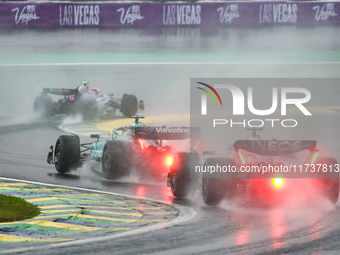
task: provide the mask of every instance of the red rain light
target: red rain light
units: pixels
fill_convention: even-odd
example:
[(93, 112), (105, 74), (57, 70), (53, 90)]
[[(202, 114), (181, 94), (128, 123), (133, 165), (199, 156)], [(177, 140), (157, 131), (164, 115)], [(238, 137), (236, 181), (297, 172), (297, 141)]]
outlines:
[(283, 186), (284, 182), (283, 178), (281, 177), (274, 177), (273, 180), (273, 186), (276, 188), (281, 188)]
[(173, 157), (172, 156), (168, 156), (166, 159), (166, 164), (170, 166), (173, 164)]

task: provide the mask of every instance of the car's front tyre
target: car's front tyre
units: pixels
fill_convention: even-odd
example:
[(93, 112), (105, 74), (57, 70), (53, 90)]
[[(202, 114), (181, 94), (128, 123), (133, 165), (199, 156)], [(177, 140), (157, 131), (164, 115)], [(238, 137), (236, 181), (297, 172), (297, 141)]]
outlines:
[(80, 157), (80, 144), (79, 137), (78, 137), (74, 135), (63, 135), (58, 138), (58, 139), (56, 143), (54, 155), (55, 165), (56, 170), (60, 173), (65, 173), (71, 171), (69, 170), (74, 170), (78, 168)]

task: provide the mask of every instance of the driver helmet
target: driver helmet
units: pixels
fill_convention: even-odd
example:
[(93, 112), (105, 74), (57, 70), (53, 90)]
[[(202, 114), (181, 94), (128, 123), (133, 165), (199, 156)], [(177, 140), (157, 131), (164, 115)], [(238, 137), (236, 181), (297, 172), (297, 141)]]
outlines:
[(81, 94), (85, 94), (89, 92), (88, 91), (89, 89), (87, 85), (81, 85), (81, 87), (80, 85), (78, 89)]

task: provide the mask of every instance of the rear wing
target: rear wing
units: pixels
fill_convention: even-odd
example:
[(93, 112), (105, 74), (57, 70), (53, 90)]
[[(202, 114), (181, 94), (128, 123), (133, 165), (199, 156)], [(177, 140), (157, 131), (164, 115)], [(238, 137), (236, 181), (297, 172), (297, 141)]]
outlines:
[(43, 92), (56, 95), (72, 95), (77, 94), (80, 92), (76, 89), (72, 89), (58, 88), (43, 88)]
[(293, 154), (301, 151), (306, 150), (312, 151), (316, 149), (316, 140), (237, 140), (233, 145), (235, 150), (242, 149), (255, 154), (267, 156), (281, 156)]
[(192, 136), (199, 136), (200, 132), (200, 128), (190, 127), (170, 127), (161, 126), (157, 127), (136, 127), (135, 130), (135, 136), (138, 138), (149, 140), (181, 140), (188, 139)]

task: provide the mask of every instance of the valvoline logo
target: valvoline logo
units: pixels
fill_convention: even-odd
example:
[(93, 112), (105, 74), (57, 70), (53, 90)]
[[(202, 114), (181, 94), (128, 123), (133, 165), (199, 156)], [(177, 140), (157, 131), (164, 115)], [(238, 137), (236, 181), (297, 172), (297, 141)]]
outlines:
[(144, 128), (147, 133), (151, 133), (154, 129), (154, 127), (144, 127)]

